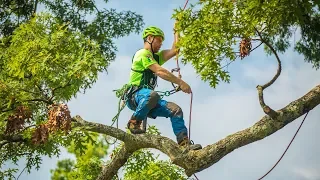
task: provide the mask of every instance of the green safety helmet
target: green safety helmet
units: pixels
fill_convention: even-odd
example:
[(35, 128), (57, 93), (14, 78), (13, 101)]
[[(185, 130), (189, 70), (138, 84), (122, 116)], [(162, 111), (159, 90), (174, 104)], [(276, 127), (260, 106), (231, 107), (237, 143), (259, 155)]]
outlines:
[(143, 32), (142, 37), (144, 39), (149, 35), (157, 36), (161, 36), (163, 40), (165, 39), (164, 32), (159, 28), (155, 26), (151, 26), (147, 27)]

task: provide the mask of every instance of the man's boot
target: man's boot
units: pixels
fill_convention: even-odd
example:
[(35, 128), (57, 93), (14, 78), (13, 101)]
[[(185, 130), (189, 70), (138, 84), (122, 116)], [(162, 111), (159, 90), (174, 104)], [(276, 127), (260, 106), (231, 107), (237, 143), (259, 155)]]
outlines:
[(133, 120), (129, 120), (127, 124), (127, 128), (129, 129), (132, 134), (141, 134), (146, 132), (142, 129), (142, 126), (141, 128), (142, 121)]
[(198, 150), (202, 149), (202, 146), (199, 144), (194, 144), (193, 141), (190, 141), (186, 133), (182, 132), (178, 134), (177, 139), (179, 145), (185, 148), (189, 148), (191, 150)]

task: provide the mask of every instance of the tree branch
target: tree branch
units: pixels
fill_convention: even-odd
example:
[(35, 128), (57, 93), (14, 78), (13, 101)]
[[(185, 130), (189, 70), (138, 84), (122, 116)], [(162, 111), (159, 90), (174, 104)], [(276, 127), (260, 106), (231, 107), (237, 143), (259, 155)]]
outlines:
[(53, 104), (54, 103), (50, 100), (42, 99), (32, 99), (30, 100), (26, 100), (26, 102), (46, 102), (44, 103), (51, 105), (49, 104)]
[(35, 0), (33, 12), (34, 15), (36, 13), (38, 4), (38, 0)]
[(130, 156), (135, 150), (131, 149), (129, 149), (129, 146), (124, 145), (120, 150), (115, 156), (114, 158), (107, 166), (103, 167), (103, 169), (101, 173), (99, 175), (97, 179), (98, 180), (110, 180), (116, 175), (118, 171), (127, 161)]
[(318, 85), (302, 97), (290, 103), (283, 108), (277, 111), (278, 115), (276, 119), (272, 119), (270, 116), (266, 115), (259, 121), (252, 126), (248, 128), (230, 135), (214, 144), (207, 146), (200, 150), (194, 151), (187, 151), (181, 148), (177, 143), (170, 139), (162, 136), (147, 134), (131, 135), (119, 129), (97, 123), (88, 122), (84, 120), (79, 116), (74, 117), (73, 120), (77, 125), (91, 131), (108, 135), (123, 141), (125, 146), (112, 162), (103, 169), (103, 175), (100, 175), (101, 178), (107, 179), (111, 176), (105, 174), (110, 172), (112, 174), (116, 173), (119, 169), (126, 161), (132, 152), (142, 148), (155, 148), (168, 155), (173, 163), (185, 169), (186, 175), (190, 176), (195, 173), (207, 168), (211, 166), (236, 149), (262, 139), (274, 133), (320, 104), (320, 85)]
[(23, 138), (22, 135), (17, 135), (9, 136), (2, 134), (0, 134), (0, 149), (1, 149), (7, 144), (14, 142), (26, 142), (26, 139)]
[(275, 119), (278, 115), (276, 111), (275, 111), (267, 105), (266, 105), (264, 101), (263, 90), (272, 85), (277, 79), (280, 76), (282, 68), (281, 67), (281, 62), (279, 57), (277, 53), (270, 43), (264, 39), (263, 38), (261, 32), (259, 32), (255, 27), (255, 29), (259, 36), (261, 40), (261, 42), (266, 44), (271, 50), (274, 54), (277, 60), (278, 64), (278, 68), (276, 73), (274, 77), (267, 83), (261, 86), (262, 85), (259, 85), (257, 86), (258, 94), (260, 105), (265, 113), (271, 117), (271, 118)]
[(204, 169), (209, 167), (215, 163), (234, 150), (241, 147), (251, 143), (262, 139), (274, 133), (282, 128), (294, 120), (298, 118), (315, 107), (320, 104), (320, 85), (318, 85), (302, 97), (290, 103), (286, 106), (278, 111), (279, 115), (276, 119), (272, 119), (267, 115), (261, 118), (261, 120), (256, 123), (252, 126), (248, 128), (228, 136), (214, 144), (208, 146), (202, 149), (201, 151), (191, 152), (185, 157), (181, 160), (184, 164), (189, 165), (186, 169), (186, 174), (189, 176)]
[(3, 106), (0, 110), (1, 113), (3, 113), (15, 110), (15, 106), (14, 108), (4, 109), (6, 106), (4, 108)]
[(52, 89), (52, 94), (51, 92), (52, 95), (49, 99), (49, 101), (52, 101), (55, 95), (55, 92), (60, 89), (64, 89), (63, 88), (73, 85), (71, 83), (71, 79), (70, 79), (67, 84), (63, 85), (64, 86), (59, 86), (55, 88)]
[(262, 42), (254, 48), (249, 51), (251, 52), (253, 51), (262, 45), (264, 43)]

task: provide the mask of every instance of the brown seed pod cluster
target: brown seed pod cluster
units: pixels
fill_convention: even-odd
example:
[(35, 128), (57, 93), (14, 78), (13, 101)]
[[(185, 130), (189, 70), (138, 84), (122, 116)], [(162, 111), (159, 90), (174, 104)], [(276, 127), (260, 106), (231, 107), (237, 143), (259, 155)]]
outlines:
[(37, 145), (42, 144), (47, 142), (49, 135), (49, 131), (47, 125), (48, 124), (41, 124), (41, 125), (37, 127), (35, 131), (34, 131), (32, 135), (32, 139), (31, 139), (33, 143), (33, 144)]
[(55, 105), (50, 105), (49, 107), (48, 118), (49, 116), (48, 122), (37, 127), (32, 136), (32, 142), (37, 145), (48, 142), (47, 141), (50, 133), (53, 133), (59, 130), (62, 130), (66, 132), (64, 133), (68, 133), (71, 129), (71, 117), (70, 112), (67, 105), (65, 104), (53, 104)]
[(5, 132), (6, 134), (10, 134), (15, 132), (24, 128), (25, 123), (29, 121), (32, 116), (32, 113), (27, 107), (23, 106), (18, 106), (15, 110), (13, 115), (10, 115), (7, 120), (6, 128)]
[(71, 117), (69, 109), (67, 105), (65, 104), (60, 104), (58, 105), (51, 105), (49, 106), (50, 110), (49, 111), (49, 119), (47, 125), (48, 123), (49, 132), (54, 132), (60, 129), (61, 130), (65, 131), (66, 133), (71, 130)]
[(240, 55), (241, 59), (242, 59), (247, 56), (249, 56), (252, 46), (251, 41), (251, 39), (247, 38), (243, 38), (240, 43)]

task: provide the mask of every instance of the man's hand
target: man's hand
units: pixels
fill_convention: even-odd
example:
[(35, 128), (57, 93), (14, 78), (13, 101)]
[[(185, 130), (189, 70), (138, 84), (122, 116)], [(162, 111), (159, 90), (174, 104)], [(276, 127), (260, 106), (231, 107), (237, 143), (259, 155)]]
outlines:
[(187, 83), (182, 80), (181, 79), (181, 83), (179, 85), (180, 89), (184, 92), (188, 94), (190, 94), (192, 92), (191, 88)]

